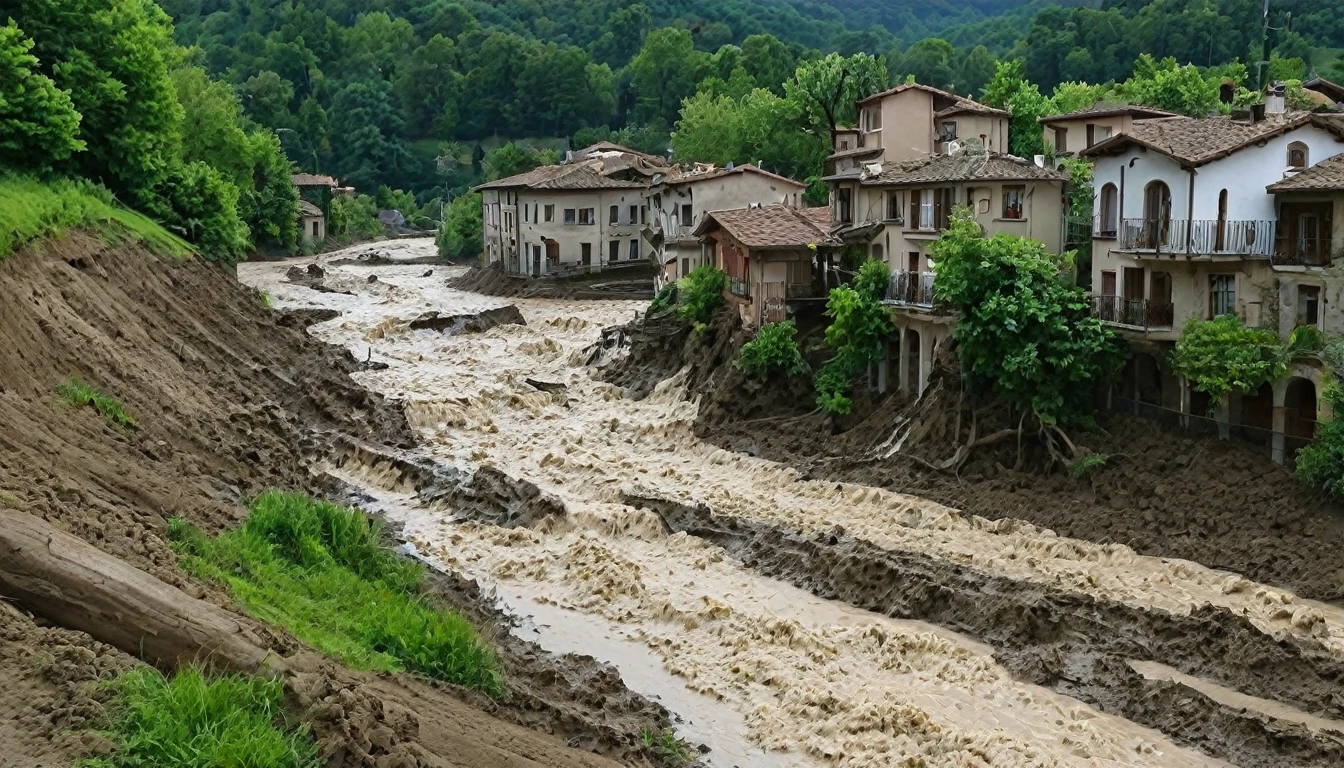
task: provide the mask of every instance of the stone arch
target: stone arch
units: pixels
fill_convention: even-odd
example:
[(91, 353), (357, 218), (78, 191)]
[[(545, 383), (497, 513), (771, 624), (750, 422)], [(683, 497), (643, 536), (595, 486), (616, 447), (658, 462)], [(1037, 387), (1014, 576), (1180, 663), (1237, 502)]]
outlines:
[(1294, 377), (1288, 380), (1284, 394), (1284, 432), (1287, 436), (1309, 440), (1314, 437), (1317, 418), (1317, 409), (1318, 399), (1317, 388), (1314, 382), (1306, 378)]

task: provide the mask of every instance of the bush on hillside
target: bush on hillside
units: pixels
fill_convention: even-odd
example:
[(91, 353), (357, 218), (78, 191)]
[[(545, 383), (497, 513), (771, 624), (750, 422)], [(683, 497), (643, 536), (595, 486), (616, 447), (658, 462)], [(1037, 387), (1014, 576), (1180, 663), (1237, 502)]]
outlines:
[(741, 369), (759, 378), (764, 378), (770, 374), (797, 375), (807, 371), (807, 366), (797, 345), (795, 324), (791, 320), (778, 323), (763, 324), (754, 339), (741, 347), (736, 363)]
[(715, 311), (725, 303), (723, 293), (727, 287), (727, 277), (725, 272), (709, 265), (701, 265), (680, 280), (678, 286), (678, 301), (677, 310), (678, 316), (695, 326), (697, 332), (703, 332), (712, 318)]
[(459, 261), (479, 258), (483, 250), (482, 196), (479, 192), (456, 197), (446, 208), (443, 225), (436, 237), (436, 245), (440, 256), (452, 260)]
[(238, 188), (212, 167), (202, 162), (192, 162), (174, 170), (162, 192), (170, 208), (163, 214), (167, 226), (197, 246), (202, 255), (212, 260), (232, 264), (244, 259), (252, 246), (247, 227), (238, 214)]

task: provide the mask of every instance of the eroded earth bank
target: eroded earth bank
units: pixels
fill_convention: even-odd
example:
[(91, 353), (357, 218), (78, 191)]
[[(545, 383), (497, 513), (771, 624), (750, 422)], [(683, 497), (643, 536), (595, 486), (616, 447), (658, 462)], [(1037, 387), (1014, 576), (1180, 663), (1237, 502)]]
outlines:
[[(989, 520), (891, 489), (814, 477), (789, 466), (720, 448), (695, 436), (699, 402), (682, 372), (631, 390), (604, 380), (602, 330), (636, 319), (645, 302), (491, 297), (448, 287), (459, 268), (335, 263), (332, 256), (294, 281), (287, 265), (243, 265), (239, 276), (283, 309), (308, 311), (314, 337), (347, 348), (364, 366), (353, 379), (401, 406), (420, 446), (410, 449), (357, 439), (337, 439), (323, 469), (360, 490), (365, 504), (392, 519), (418, 554), (443, 569), (477, 580), (519, 618), (513, 632), (556, 652), (580, 651), (616, 665), (627, 685), (673, 711), (681, 736), (710, 748), (702, 759), (715, 766), (1214, 766), (1334, 766), (1344, 762), (1344, 612), (1228, 571), (1138, 553), (1126, 545), (1067, 538), (1018, 519)], [(520, 317), (476, 330), (460, 319), (510, 305)]]

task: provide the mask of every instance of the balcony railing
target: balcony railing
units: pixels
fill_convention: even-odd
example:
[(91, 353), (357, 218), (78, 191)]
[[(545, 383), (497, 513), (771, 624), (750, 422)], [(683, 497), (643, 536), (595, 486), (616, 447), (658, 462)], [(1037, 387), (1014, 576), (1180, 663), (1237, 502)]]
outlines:
[(1333, 245), (1331, 237), (1300, 237), (1291, 241), (1282, 239), (1277, 243), (1273, 257), (1273, 264), (1280, 266), (1330, 266), (1332, 259)]
[(1145, 299), (1129, 299), (1113, 295), (1094, 295), (1092, 299), (1093, 315), (1105, 323), (1146, 330), (1172, 330), (1174, 323), (1174, 306), (1169, 302), (1157, 302)]
[(885, 301), (891, 304), (932, 308), (934, 304), (933, 286), (935, 277), (933, 273), (921, 272), (897, 271), (891, 275)]
[(1129, 251), (1180, 254), (1271, 256), (1274, 251), (1276, 223), (1270, 220), (1221, 221), (1217, 220), (1153, 219), (1122, 219), (1118, 236), (1120, 250)]

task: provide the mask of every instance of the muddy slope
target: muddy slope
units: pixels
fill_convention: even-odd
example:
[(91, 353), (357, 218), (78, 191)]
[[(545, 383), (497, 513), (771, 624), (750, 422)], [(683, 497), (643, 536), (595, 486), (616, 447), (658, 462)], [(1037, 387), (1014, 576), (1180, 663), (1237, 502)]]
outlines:
[[(40, 517), (186, 592), (227, 605), (226, 597), (188, 581), (178, 569), (166, 536), (167, 521), (178, 515), (213, 533), (234, 525), (245, 513), (245, 499), (273, 486), (335, 497), (344, 488), (312, 469), (338, 436), (350, 436), (382, 446), (409, 446), (414, 442), (399, 407), (357, 385), (349, 375), (365, 367), (348, 353), (310, 338), (305, 327), (328, 314), (273, 312), (255, 292), (201, 260), (174, 261), (133, 246), (109, 246), (98, 239), (77, 234), (0, 260), (0, 499), (0, 505)], [(609, 727), (602, 707), (621, 704), (624, 687), (591, 661), (556, 659), (514, 648), (504, 661), (517, 693), (510, 703), (517, 710), (502, 720), (480, 707), (501, 708), (402, 676), (366, 676), (314, 656), (284, 632), (258, 632), (271, 648), (306, 671), (291, 686), (333, 765), (611, 766), (615, 762), (565, 746), (565, 740), (642, 765), (636, 732)], [(59, 766), (106, 748), (95, 738), (68, 734), (100, 713), (94, 681), (135, 663), (129, 656), (80, 634), (46, 626), (0, 599), (0, 765)], [(116, 428), (90, 407), (74, 407), (56, 396), (55, 386), (73, 375), (121, 402), (136, 420), (135, 430)], [(629, 722), (643, 711), (631, 704)]]
[[(743, 336), (732, 332), (728, 341), (699, 342), (675, 331), (675, 321), (668, 320), (641, 330), (631, 325), (631, 353), (603, 375), (638, 397), (687, 364), (694, 369), (688, 382), (701, 399), (696, 435), (722, 447), (797, 466), (805, 474), (913, 494), (988, 519), (1016, 518), (1055, 530), (1059, 535), (1101, 543), (1122, 543), (1146, 555), (1185, 559), (1240, 574), (1255, 581), (1286, 587), (1307, 598), (1344, 602), (1344, 511), (1334, 502), (1304, 487), (1288, 469), (1271, 463), (1264, 452), (1239, 442), (1187, 436), (1123, 414), (1106, 417), (1100, 435), (1074, 435), (1080, 444), (1111, 459), (1085, 479), (1014, 470), (1014, 447), (978, 451), (958, 475), (938, 472), (901, 457), (874, 459), (871, 451), (890, 437), (908, 404), (897, 395), (876, 403), (857, 402), (856, 415), (837, 424), (814, 411), (805, 381), (772, 381), (766, 389), (751, 385), (729, 365)], [(929, 447), (930, 459), (950, 457), (956, 448), (949, 439), (945, 445)], [(715, 337), (732, 328), (720, 320)], [(949, 386), (955, 386), (955, 372), (948, 370)]]

